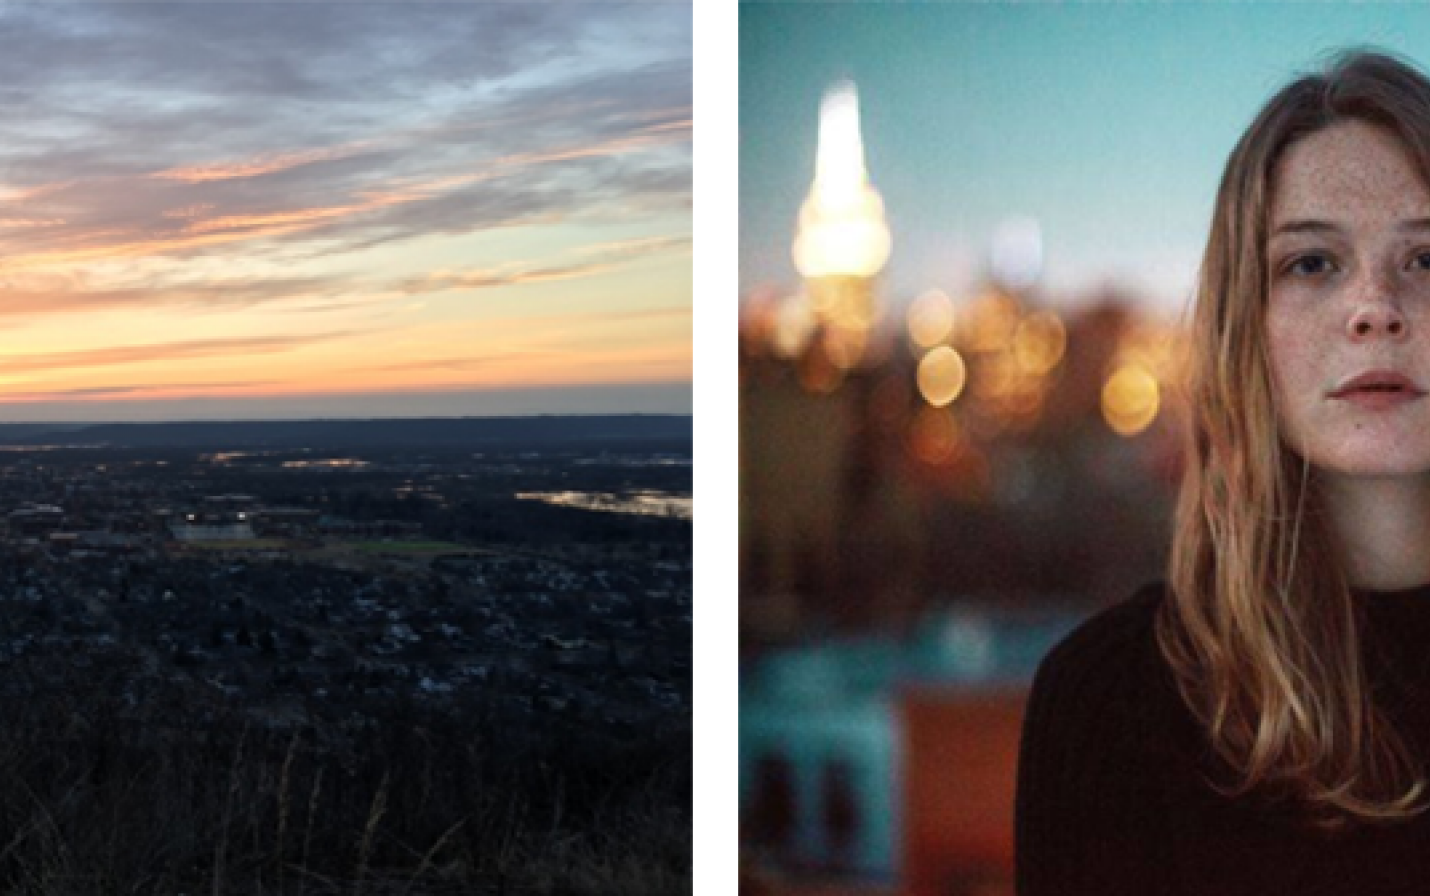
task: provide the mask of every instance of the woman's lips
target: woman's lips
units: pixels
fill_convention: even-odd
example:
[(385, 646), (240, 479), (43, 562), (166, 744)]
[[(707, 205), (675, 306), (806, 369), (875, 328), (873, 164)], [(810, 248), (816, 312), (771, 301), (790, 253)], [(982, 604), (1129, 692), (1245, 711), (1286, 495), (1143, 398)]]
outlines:
[(1416, 382), (1404, 374), (1392, 368), (1365, 370), (1343, 382), (1329, 397), (1347, 402), (1362, 410), (1373, 411), (1394, 409), (1424, 397), (1426, 393)]
[(1371, 389), (1367, 388), (1350, 390), (1334, 395), (1335, 399), (1345, 401), (1362, 409), (1371, 410), (1391, 409), (1424, 398), (1424, 393), (1407, 389)]
[(1377, 393), (1381, 392), (1402, 393), (1417, 397), (1426, 393), (1413, 380), (1398, 371), (1391, 369), (1376, 369), (1363, 372), (1345, 381), (1331, 394), (1331, 398), (1341, 398), (1365, 391)]

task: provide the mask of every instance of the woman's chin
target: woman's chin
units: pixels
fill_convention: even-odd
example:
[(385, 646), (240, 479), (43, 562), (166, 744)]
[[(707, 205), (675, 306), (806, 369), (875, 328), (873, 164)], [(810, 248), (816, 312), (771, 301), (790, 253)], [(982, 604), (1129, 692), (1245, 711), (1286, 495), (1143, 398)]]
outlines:
[(1381, 450), (1363, 450), (1336, 452), (1325, 456), (1312, 456), (1312, 463), (1323, 475), (1374, 478), (1430, 476), (1430, 449), (1421, 451), (1400, 453)]

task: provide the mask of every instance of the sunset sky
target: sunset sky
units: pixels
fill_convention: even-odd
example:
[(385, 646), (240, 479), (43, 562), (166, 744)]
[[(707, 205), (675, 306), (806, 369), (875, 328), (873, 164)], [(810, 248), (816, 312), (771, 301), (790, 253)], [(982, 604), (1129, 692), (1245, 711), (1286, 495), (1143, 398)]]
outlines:
[(0, 324), (0, 421), (218, 419), (610, 412), (691, 412), (691, 17), (687, 4), (528, 4), (102, 3), (0, 5)]

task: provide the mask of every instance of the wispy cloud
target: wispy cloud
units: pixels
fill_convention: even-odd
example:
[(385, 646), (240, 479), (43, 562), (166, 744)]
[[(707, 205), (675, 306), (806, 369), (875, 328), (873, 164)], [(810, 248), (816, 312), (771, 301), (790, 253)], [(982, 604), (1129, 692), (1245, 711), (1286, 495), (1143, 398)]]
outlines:
[(61, 226), (66, 222), (62, 219), (50, 218), (0, 217), (0, 229), (13, 230), (18, 229), (51, 228)]
[(278, 385), (276, 381), (239, 381), (235, 382), (214, 382), (175, 384), (122, 385), (38, 391), (18, 391), (0, 387), (0, 401), (47, 401), (104, 397), (133, 396), (198, 392), (207, 392), (211, 390), (248, 389)]
[(270, 354), (291, 351), (346, 336), (350, 333), (328, 333), (306, 336), (285, 336), (227, 339), (190, 340), (156, 344), (109, 347), (89, 350), (12, 355), (0, 358), (0, 372), (22, 374), (67, 369), (77, 369), (160, 362), (206, 357), (227, 356), (239, 357), (255, 354)]
[(264, 154), (242, 160), (176, 167), (156, 172), (150, 176), (161, 179), (174, 180), (192, 184), (262, 176), (316, 163), (344, 159), (359, 154), (371, 146), (371, 142), (358, 142), (346, 146), (272, 154)]
[(603, 273), (612, 269), (613, 265), (596, 263), (591, 264), (525, 269), (500, 268), (492, 269), (476, 269), (465, 271), (441, 271), (419, 278), (409, 279), (398, 287), (408, 295), (460, 289), (485, 289), (497, 287), (575, 279)]
[[(289, 175), (319, 159), (354, 159), (362, 154), (354, 150), (283, 153), (248, 163), (174, 168), (165, 177), (115, 176), (92, 180), (85, 190), (70, 191), (47, 202), (42, 197), (28, 204), (35, 210), (26, 215), (0, 216), (0, 271), (65, 266), (126, 258), (172, 256), (234, 251), (237, 244), (247, 244), (251, 251), (279, 237), (290, 251), (298, 239), (346, 242), (346, 251), (438, 232), (466, 232), (503, 226), (557, 209), (571, 213), (588, 204), (605, 202), (610, 191), (657, 195), (673, 190), (689, 193), (689, 170), (671, 182), (644, 165), (610, 171), (601, 177), (575, 176), (562, 165), (597, 163), (669, 146), (676, 134), (647, 130), (554, 149), (477, 158), (462, 171), (414, 176), (391, 173), (391, 165), (351, 169), (329, 177), (318, 172), (298, 181), (255, 192), (239, 186), (259, 174)], [(341, 202), (303, 203), (309, 197), (342, 197)], [(582, 186), (593, 179), (603, 185), (597, 192)]]
[(579, 250), (582, 254), (612, 257), (629, 257), (656, 254), (674, 250), (689, 249), (692, 243), (691, 236), (659, 236), (608, 242), (585, 247)]
[(186, 220), (197, 218), (213, 210), (215, 206), (211, 203), (200, 203), (181, 208), (168, 210), (161, 213), (163, 217)]
[(294, 227), (302, 227), (365, 212), (398, 202), (413, 201), (411, 197), (388, 196), (361, 203), (330, 207), (307, 208), (261, 214), (231, 215), (207, 219), (190, 224), (185, 228), (187, 232), (200, 234), (222, 231), (246, 231), (262, 235), (278, 231), (286, 232)]
[[(279, 363), (323, 391), (339, 390), (330, 373), (370, 362), (344, 340), (380, 326), (389, 333), (441, 323), (470, 328), (477, 317), (527, 313), (502, 292), (464, 309), (449, 293), (549, 283), (612, 305), (610, 321), (651, 319), (609, 281), (649, 259), (688, 256), (691, 191), (691, 12), (688, 4), (329, 4), (317, 3), (0, 4), (0, 147), (0, 333), (0, 372), (39, 394), (100, 401), (172, 394), (156, 374), (125, 375), (126, 365), (170, 362), (196, 393)], [(438, 379), (488, 378), (484, 365), (515, 371), (528, 356), (463, 357), (449, 345), (430, 360), (407, 348), (379, 358), (405, 389)], [(643, 288), (669, 281), (669, 299), (679, 303), (690, 291), (675, 265), (640, 274)], [(549, 356), (533, 363), (555, 369), (581, 353), (552, 337)], [(580, 316), (553, 316), (551, 333), (567, 333)], [(323, 361), (308, 363), (299, 350), (320, 341)], [(573, 226), (590, 235), (586, 246), (568, 248)], [(76, 326), (81, 315), (100, 313), (105, 326)], [(326, 331), (313, 337), (282, 332), (283, 326)], [(71, 368), (53, 394), (37, 391)]]
[(410, 278), (395, 287), (408, 295), (459, 289), (465, 290), (482, 289), (583, 278), (609, 272), (642, 257), (690, 247), (690, 236), (661, 236), (606, 242), (577, 249), (571, 254), (592, 260), (543, 267), (520, 263), (511, 263), (493, 268), (476, 268), (463, 271), (440, 271), (418, 278)]
[(195, 311), (231, 310), (273, 303), (305, 300), (337, 294), (346, 289), (343, 280), (322, 277), (181, 283), (163, 283), (103, 289), (77, 288), (70, 278), (20, 275), (8, 283), (0, 282), (0, 316), (55, 314), (120, 310), (141, 310), (171, 307)]
[(548, 360), (561, 357), (563, 353), (543, 351), (523, 351), (471, 357), (431, 359), (375, 366), (363, 369), (371, 370), (401, 372), (452, 370), (470, 370), (486, 368), (512, 362), (527, 362), (541, 360)]

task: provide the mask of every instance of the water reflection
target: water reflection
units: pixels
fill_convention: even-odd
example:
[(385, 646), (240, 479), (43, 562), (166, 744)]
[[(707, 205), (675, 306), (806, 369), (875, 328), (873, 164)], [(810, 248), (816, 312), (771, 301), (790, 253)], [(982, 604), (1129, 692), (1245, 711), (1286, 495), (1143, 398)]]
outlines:
[(693, 498), (651, 490), (640, 490), (621, 495), (603, 492), (562, 491), (558, 492), (526, 492), (515, 494), (519, 500), (536, 500), (551, 504), (598, 511), (689, 519), (693, 519)]

